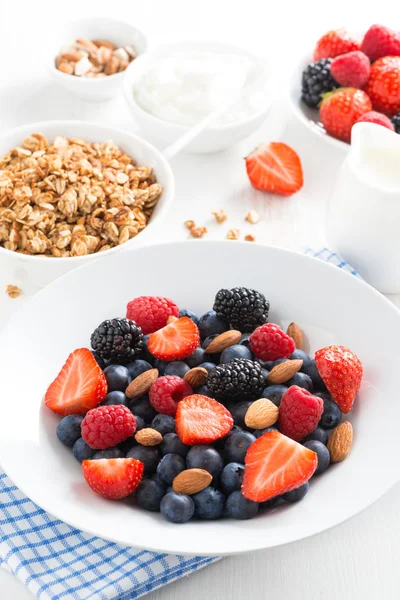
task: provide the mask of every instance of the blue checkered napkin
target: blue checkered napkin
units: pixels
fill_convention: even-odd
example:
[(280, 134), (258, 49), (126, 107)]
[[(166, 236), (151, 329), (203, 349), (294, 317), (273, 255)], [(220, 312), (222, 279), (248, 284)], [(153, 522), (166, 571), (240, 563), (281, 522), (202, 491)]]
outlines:
[[(219, 558), (200, 557), (160, 554), (118, 545), (82, 532), (52, 517), (37, 506), (20, 492), (0, 469), (0, 565), (18, 577), (39, 600), (132, 600), (178, 578), (196, 571)], [(337, 255), (326, 248), (316, 251), (309, 248), (304, 252), (332, 263), (358, 277), (358, 273)]]

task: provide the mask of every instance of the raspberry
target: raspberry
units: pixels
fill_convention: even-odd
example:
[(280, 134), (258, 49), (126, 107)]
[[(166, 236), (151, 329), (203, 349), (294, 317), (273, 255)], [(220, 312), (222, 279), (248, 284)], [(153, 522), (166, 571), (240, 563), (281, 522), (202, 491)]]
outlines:
[(343, 54), (333, 59), (330, 69), (332, 77), (342, 86), (347, 87), (363, 88), (366, 83), (367, 83), (370, 72), (370, 62), (368, 57), (361, 51), (353, 51), (346, 54)]
[(323, 412), (324, 406), (323, 400), (304, 389), (297, 386), (292, 386), (283, 394), (279, 410), (279, 425), (281, 433), (296, 441), (300, 441), (316, 428)]
[(135, 417), (127, 407), (123, 405), (105, 405), (89, 410), (82, 422), (81, 427), (82, 438), (92, 449), (105, 449), (113, 447), (133, 435), (136, 430), (136, 424)]
[(128, 319), (135, 321), (141, 328), (144, 335), (154, 332), (162, 328), (167, 324), (167, 320), (169, 316), (179, 317), (179, 308), (173, 301), (165, 297), (147, 296), (140, 296), (130, 301), (127, 306), (127, 311), (126, 315)]
[(266, 323), (255, 330), (250, 337), (250, 345), (251, 349), (256, 356), (262, 360), (267, 361), (273, 361), (282, 358), (288, 358), (295, 350), (295, 344), (292, 338), (287, 335), (283, 331), (278, 325), (271, 323)]
[(185, 397), (194, 394), (192, 389), (182, 378), (175, 376), (163, 376), (154, 382), (149, 392), (150, 403), (157, 412), (162, 414), (166, 414), (171, 416), (175, 416), (178, 404)]
[(361, 45), (361, 49), (369, 58), (373, 62), (381, 57), (390, 56), (398, 56), (400, 53), (400, 35), (392, 29), (381, 25), (376, 24), (371, 26), (365, 35)]
[(387, 128), (393, 131), (395, 130), (395, 127), (391, 120), (385, 115), (376, 111), (369, 111), (360, 117), (357, 121), (357, 123), (364, 122), (369, 122), (377, 124)]

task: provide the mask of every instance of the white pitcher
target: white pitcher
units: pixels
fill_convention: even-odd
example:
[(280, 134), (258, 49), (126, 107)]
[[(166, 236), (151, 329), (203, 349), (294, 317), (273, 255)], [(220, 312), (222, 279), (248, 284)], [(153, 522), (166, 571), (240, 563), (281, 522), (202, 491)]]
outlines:
[(352, 128), (352, 140), (350, 150), (340, 170), (329, 201), (326, 226), (328, 245), (333, 248), (358, 271), (364, 279), (383, 293), (400, 293), (400, 135), (382, 126), (370, 123), (359, 123)]

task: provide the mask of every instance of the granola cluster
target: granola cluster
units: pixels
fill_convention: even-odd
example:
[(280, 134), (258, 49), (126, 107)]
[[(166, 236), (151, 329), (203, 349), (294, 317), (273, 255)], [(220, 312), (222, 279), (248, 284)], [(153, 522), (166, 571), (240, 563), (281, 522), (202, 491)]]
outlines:
[(140, 166), (112, 142), (92, 143), (76, 138), (69, 139), (59, 136), (50, 144), (43, 134), (33, 133), (23, 141), (22, 146), (14, 148), (0, 159), (0, 247), (25, 254), (64, 257), (82, 256), (107, 250), (128, 241), (146, 227), (162, 191), (151, 166)]
[(128, 66), (136, 57), (136, 53), (133, 47), (129, 45), (123, 47), (119, 47), (107, 40), (94, 40), (78, 39), (66, 47), (65, 46), (55, 59), (55, 65), (57, 69), (64, 73), (80, 77), (99, 78), (103, 78), (124, 71)]

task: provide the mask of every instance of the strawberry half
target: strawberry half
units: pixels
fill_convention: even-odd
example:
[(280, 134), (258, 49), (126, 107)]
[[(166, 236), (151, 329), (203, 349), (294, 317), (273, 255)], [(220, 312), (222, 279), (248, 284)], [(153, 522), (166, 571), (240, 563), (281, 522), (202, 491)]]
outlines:
[(270, 431), (261, 436), (251, 445), (246, 453), (242, 492), (245, 497), (256, 502), (263, 502), (275, 496), (283, 494), (299, 487), (309, 480), (317, 468), (318, 460), (316, 453), (276, 431)]
[(89, 410), (97, 406), (104, 398), (107, 393), (107, 384), (106, 379), (101, 369), (90, 351), (84, 347), (76, 350), (70, 354), (66, 362), (57, 376), (48, 389), (45, 396), (45, 405), (58, 415), (78, 414), (85, 413)]
[(143, 463), (133, 458), (117, 458), (113, 459), (83, 460), (82, 464), (82, 471), (85, 479), (91, 488), (98, 494), (106, 498), (118, 500), (131, 494), (138, 486), (142, 479), (144, 468)]
[(221, 404), (215, 400), (205, 396), (194, 394), (185, 398), (178, 403), (176, 415), (176, 432), (180, 440), (185, 444), (191, 445), (202, 444), (207, 444), (222, 438), (233, 428), (233, 419), (229, 411)]
[(303, 185), (303, 172), (300, 159), (296, 152), (286, 144), (278, 142), (270, 142), (272, 143), (259, 145), (255, 150), (246, 157), (246, 167), (248, 176), (253, 187), (260, 190), (286, 196), (290, 196), (301, 189)]
[(348, 413), (352, 407), (356, 396), (360, 388), (363, 372), (362, 363), (354, 353), (344, 346), (329, 346), (319, 350), (315, 354), (315, 360), (318, 371), (333, 399), (336, 402), (343, 413)]
[(148, 342), (148, 350), (153, 356), (161, 360), (168, 361), (182, 360), (192, 355), (199, 343), (200, 337), (198, 328), (190, 318), (186, 317), (182, 317), (150, 335)]

